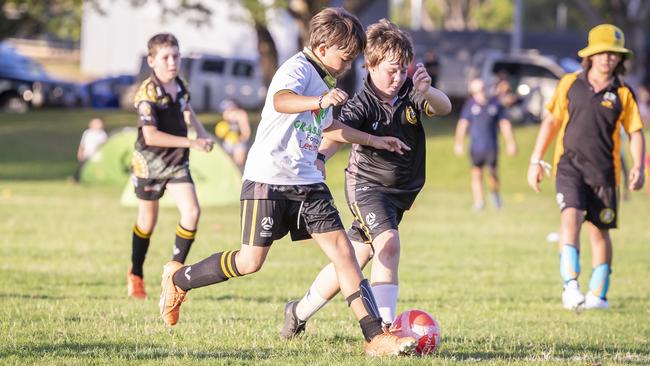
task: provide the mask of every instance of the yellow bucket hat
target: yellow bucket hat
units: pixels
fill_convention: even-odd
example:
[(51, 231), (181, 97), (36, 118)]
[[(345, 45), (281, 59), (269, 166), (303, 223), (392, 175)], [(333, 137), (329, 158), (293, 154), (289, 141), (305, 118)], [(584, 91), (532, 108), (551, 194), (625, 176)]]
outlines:
[(602, 24), (590, 29), (588, 37), (588, 46), (577, 52), (580, 57), (588, 57), (603, 52), (616, 52), (621, 54), (625, 58), (631, 57), (632, 52), (624, 47), (625, 40), (623, 32), (616, 26), (609, 24)]

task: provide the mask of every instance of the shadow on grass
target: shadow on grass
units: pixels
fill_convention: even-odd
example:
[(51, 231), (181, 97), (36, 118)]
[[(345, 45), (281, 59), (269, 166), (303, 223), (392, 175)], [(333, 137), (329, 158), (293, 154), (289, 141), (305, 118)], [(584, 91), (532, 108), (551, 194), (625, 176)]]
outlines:
[(275, 357), (289, 357), (304, 356), (303, 351), (272, 348), (236, 349), (193, 350), (177, 349), (170, 347), (163, 347), (158, 344), (141, 344), (125, 342), (90, 342), (88, 343), (69, 343), (22, 346), (9, 349), (4, 347), (0, 352), (0, 358), (11, 357), (43, 357), (84, 358), (93, 359), (99, 357), (121, 358), (132, 360), (152, 360), (169, 358), (210, 359), (216, 360), (226, 358), (242, 361)]

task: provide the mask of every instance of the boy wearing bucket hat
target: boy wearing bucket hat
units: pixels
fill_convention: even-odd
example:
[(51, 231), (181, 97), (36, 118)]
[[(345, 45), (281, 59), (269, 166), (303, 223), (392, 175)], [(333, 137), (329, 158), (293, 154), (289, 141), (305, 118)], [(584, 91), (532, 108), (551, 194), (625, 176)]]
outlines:
[[(553, 137), (558, 135), (553, 161), (556, 178), (556, 197), (560, 210), (560, 273), (564, 283), (562, 298), (564, 307), (578, 311), (582, 309), (608, 309), (607, 294), (612, 263), (612, 245), (609, 230), (617, 227), (618, 185), (621, 173), (620, 158), (620, 131), (621, 127), (629, 135), (631, 153), (634, 163), (628, 174), (629, 189), (638, 190), (643, 186), (644, 180), (643, 160), (645, 145), (638, 105), (630, 88), (620, 79), (625, 70), (623, 61), (632, 55), (624, 46), (624, 35), (620, 29), (608, 23), (594, 27), (589, 33), (588, 46), (577, 53), (582, 59), (583, 71), (566, 75), (561, 79), (552, 98), (547, 107), (550, 113), (542, 122), (531, 157), (528, 172), (528, 182), (532, 189), (539, 192), (539, 185), (543, 177), (545, 163), (541, 160)], [(580, 228), (586, 220), (592, 249), (592, 271), (586, 296), (580, 291), (577, 280), (580, 273)]]

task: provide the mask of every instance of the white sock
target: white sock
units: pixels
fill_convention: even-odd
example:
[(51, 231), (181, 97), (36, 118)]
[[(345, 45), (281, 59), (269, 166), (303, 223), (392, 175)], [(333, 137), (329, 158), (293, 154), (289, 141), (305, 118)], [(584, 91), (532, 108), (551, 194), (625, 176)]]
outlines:
[(322, 298), (316, 289), (314, 285), (312, 285), (302, 299), (298, 303), (296, 307), (296, 313), (297, 317), (301, 320), (306, 321), (328, 303), (328, 300)]
[(373, 285), (372, 289), (382, 321), (386, 324), (393, 323), (395, 316), (395, 312), (398, 294), (398, 285), (394, 284), (381, 284), (379, 285)]

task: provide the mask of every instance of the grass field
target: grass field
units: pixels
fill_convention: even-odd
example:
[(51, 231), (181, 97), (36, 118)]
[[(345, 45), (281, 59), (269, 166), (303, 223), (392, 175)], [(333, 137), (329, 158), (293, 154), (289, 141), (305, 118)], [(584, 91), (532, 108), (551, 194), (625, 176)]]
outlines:
[[(162, 210), (145, 266), (145, 277), (150, 297), (146, 302), (127, 300), (125, 279), (130, 257), (130, 238), (136, 210), (119, 206), (120, 187), (92, 187), (67, 183), (76, 166), (74, 158), (79, 137), (93, 111), (40, 111), (22, 115), (0, 114), (0, 336), (0, 364), (44, 364), (109, 365), (120, 364), (335, 365), (388, 364), (404, 365), (484, 363), (489, 364), (650, 364), (650, 309), (648, 203), (646, 192), (633, 193), (630, 200), (621, 204), (620, 230), (614, 231), (615, 257), (610, 294), (611, 311), (577, 314), (561, 309), (557, 253), (554, 245), (545, 241), (546, 234), (557, 229), (558, 217), (551, 180), (544, 181), (542, 194), (535, 194), (524, 184), (527, 163), (537, 126), (521, 127), (516, 130), (522, 152), (515, 158), (501, 158), (501, 168), (505, 208), (500, 213), (490, 208), (479, 214), (471, 210), (468, 161), (452, 155), (453, 118), (429, 123), (427, 183), (413, 210), (406, 215), (401, 228), (402, 244), (400, 297), (398, 311), (414, 308), (428, 310), (442, 325), (442, 345), (433, 357), (370, 360), (363, 356), (360, 329), (340, 296), (308, 323), (306, 338), (284, 343), (278, 336), (285, 301), (301, 296), (326, 259), (312, 242), (292, 243), (286, 239), (276, 243), (261, 273), (192, 292), (176, 328), (165, 327), (158, 315), (157, 301), (161, 268), (169, 258), (178, 214), (172, 209)], [(204, 208), (197, 239), (187, 261), (194, 262), (218, 250), (238, 248), (239, 207)], [(328, 179), (345, 222), (351, 221), (342, 194), (342, 173), (346, 153), (341, 153), (328, 163)], [(131, 114), (106, 112), (108, 130), (134, 123)], [(588, 287), (590, 247), (583, 245), (581, 285)], [(214, 115), (203, 118), (214, 125)]]

